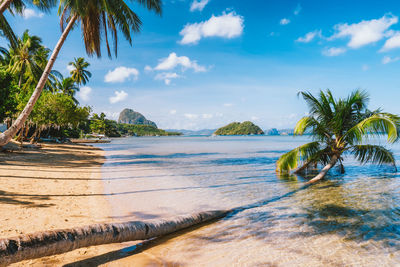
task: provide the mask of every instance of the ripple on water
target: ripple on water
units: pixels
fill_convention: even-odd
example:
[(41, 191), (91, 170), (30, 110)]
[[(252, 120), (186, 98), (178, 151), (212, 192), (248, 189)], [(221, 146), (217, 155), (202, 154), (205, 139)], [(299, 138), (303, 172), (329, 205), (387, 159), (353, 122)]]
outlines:
[[(236, 137), (218, 138), (196, 137), (178, 137), (174, 138), (134, 138), (117, 140), (113, 143), (101, 146), (107, 151), (108, 159), (105, 168), (125, 170), (121, 172), (104, 171), (104, 178), (117, 178), (125, 173), (124, 179), (114, 180), (105, 189), (109, 191), (139, 189), (148, 193), (127, 194), (110, 201), (119, 206), (114, 216), (130, 216), (143, 219), (150, 218), (161, 218), (198, 210), (244, 206), (253, 206), (222, 220), (185, 233), (152, 241), (152, 245), (140, 247), (147, 253), (139, 253), (129, 258), (134, 262), (146, 262), (150, 264), (171, 263), (193, 266), (243, 266), (398, 266), (400, 262), (400, 176), (390, 167), (360, 166), (351, 157), (345, 160), (346, 173), (342, 175), (333, 171), (327, 180), (305, 189), (300, 190), (302, 179), (294, 176), (276, 177), (275, 163), (280, 154), (307, 141), (307, 138), (294, 139), (290, 137)], [(399, 145), (393, 147), (397, 159), (400, 154)], [(135, 200), (145, 206), (134, 205)], [(131, 179), (126, 173), (139, 178)]]

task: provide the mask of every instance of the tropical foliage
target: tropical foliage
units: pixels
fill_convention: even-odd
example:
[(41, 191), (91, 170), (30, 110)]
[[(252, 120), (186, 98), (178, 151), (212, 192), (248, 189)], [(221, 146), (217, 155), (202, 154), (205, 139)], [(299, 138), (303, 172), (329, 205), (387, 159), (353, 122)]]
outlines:
[[(0, 133), (0, 146), (7, 144), (11, 139), (23, 126), (26, 122), (41, 94), (48, 84), (48, 79), (51, 74), (52, 68), (65, 41), (71, 30), (79, 23), (81, 27), (84, 43), (87, 54), (90, 55), (96, 54), (99, 58), (101, 55), (101, 44), (103, 39), (105, 41), (108, 54), (111, 58), (111, 51), (108, 36), (110, 32), (114, 41), (114, 52), (117, 56), (117, 50), (118, 32), (121, 32), (127, 41), (132, 44), (132, 34), (140, 31), (141, 22), (137, 14), (126, 4), (124, 0), (92, 0), (88, 1), (78, 0), (60, 0), (59, 11), (62, 34), (43, 69), (42, 73), (33, 92), (26, 105), (10, 128), (3, 133)], [(136, 0), (137, 3), (160, 15), (162, 4), (161, 0)], [(0, 5), (0, 14), (2, 15), (5, 9), (16, 5), (21, 5), (21, 10), (26, 2), (19, 0), (4, 0)], [(45, 9), (55, 3), (49, 0), (36, 1), (37, 3)], [(18, 69), (14, 72), (20, 72), (20, 76), (25, 70), (26, 64), (17, 64)], [(83, 85), (86, 79), (82, 76), (78, 79), (75, 74), (76, 82)], [(81, 71), (80, 75), (88, 74)]]
[(311, 180), (312, 182), (323, 178), (328, 171), (337, 164), (339, 164), (340, 170), (344, 173), (343, 160), (343, 153), (353, 154), (361, 163), (389, 164), (395, 167), (395, 160), (391, 151), (382, 146), (366, 143), (373, 137), (386, 135), (388, 144), (399, 140), (400, 118), (396, 115), (386, 113), (379, 109), (372, 111), (367, 109), (369, 98), (367, 93), (357, 89), (346, 98), (341, 98), (335, 99), (330, 90), (325, 91), (320, 91), (317, 97), (313, 96), (310, 92), (300, 92), (300, 94), (306, 102), (309, 108), (309, 115), (302, 118), (296, 125), (294, 131), (294, 135), (302, 135), (307, 132), (311, 133), (314, 141), (294, 149), (281, 156), (277, 162), (277, 171), (282, 172), (287, 172), (297, 169), (296, 173), (306, 172), (318, 165), (325, 166), (319, 174)]
[(84, 58), (80, 57), (79, 58), (75, 58), (74, 61), (73, 61), (68, 64), (73, 68), (70, 72), (71, 77), (76, 84), (80, 85), (84, 85), (88, 82), (89, 78), (93, 75), (86, 69), (90, 66), (90, 63), (86, 62)]
[(264, 133), (261, 128), (249, 121), (246, 121), (242, 123), (238, 122), (234, 122), (227, 125), (218, 129), (213, 133), (216, 135), (255, 135), (264, 134)]
[(169, 136), (182, 135), (178, 132), (168, 132), (164, 130), (158, 128), (151, 125), (137, 125), (121, 123), (117, 123), (116, 121), (107, 119), (105, 114), (101, 113), (100, 115), (94, 114), (90, 120), (90, 129), (92, 133), (103, 134), (110, 137), (131, 136)]
[[(37, 141), (39, 137), (50, 135), (61, 137), (68, 137), (77, 136), (81, 130), (90, 131), (88, 127), (90, 108), (80, 106), (78, 101), (75, 97), (76, 92), (79, 91), (77, 83), (70, 77), (64, 78), (58, 71), (54, 70), (50, 73), (49, 79), (45, 85), (44, 90), (26, 121), (17, 133), (18, 139), (21, 141), (26, 140)], [(9, 126), (15, 120), (17, 116), (25, 107), (48, 60), (50, 50), (43, 46), (40, 38), (36, 36), (31, 36), (26, 30), (18, 40), (18, 44), (15, 48), (10, 45), (8, 49), (2, 47), (1, 52), (2, 56), (0, 62), (0, 122), (6, 121)]]

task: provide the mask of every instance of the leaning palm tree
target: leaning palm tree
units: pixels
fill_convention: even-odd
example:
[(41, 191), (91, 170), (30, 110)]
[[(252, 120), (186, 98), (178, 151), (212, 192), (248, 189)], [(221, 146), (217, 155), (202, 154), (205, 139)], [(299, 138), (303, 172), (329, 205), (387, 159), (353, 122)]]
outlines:
[(370, 111), (366, 108), (369, 98), (367, 93), (363, 91), (357, 90), (353, 92), (346, 98), (335, 99), (329, 89), (326, 92), (320, 91), (318, 98), (307, 92), (299, 92), (309, 107), (309, 116), (303, 117), (296, 125), (294, 131), (294, 135), (302, 135), (306, 132), (311, 133), (314, 141), (298, 147), (281, 156), (277, 162), (277, 171), (285, 173), (295, 170), (295, 173), (301, 173), (316, 167), (319, 163), (324, 166), (318, 175), (311, 179), (308, 183), (312, 183), (324, 178), (328, 171), (337, 164), (339, 164), (340, 170), (344, 173), (343, 160), (343, 154), (348, 153), (353, 154), (357, 160), (363, 163), (369, 162), (379, 164), (389, 164), (395, 166), (395, 161), (392, 152), (380, 145), (366, 144), (369, 136), (376, 136), (387, 135), (389, 144), (398, 140), (399, 136), (400, 122), (400, 117), (389, 113), (385, 113), (380, 110)]
[[(117, 56), (117, 50), (118, 30), (121, 31), (130, 44), (132, 44), (132, 34), (140, 31), (141, 21), (135, 12), (128, 6), (124, 0), (60, 0), (59, 13), (61, 16), (61, 23), (62, 35), (57, 43), (40, 79), (30, 99), (24, 109), (8, 130), (0, 134), (0, 146), (7, 144), (24, 123), (32, 110), (42, 91), (46, 83), (47, 79), (61, 48), (70, 32), (76, 24), (81, 24), (82, 33), (86, 50), (89, 55), (96, 54), (99, 58), (101, 55), (101, 46), (102, 34), (104, 34), (104, 38), (109, 56), (111, 56), (110, 46), (108, 40), (108, 31), (110, 31), (114, 41), (114, 51)], [(136, 0), (136, 2), (161, 15), (162, 0)]]
[(84, 58), (80, 57), (78, 58), (74, 58), (74, 61), (69, 63), (69, 66), (72, 66), (73, 68), (70, 72), (72, 79), (79, 85), (85, 85), (88, 81), (92, 74), (86, 69), (90, 66), (90, 63), (86, 62)]

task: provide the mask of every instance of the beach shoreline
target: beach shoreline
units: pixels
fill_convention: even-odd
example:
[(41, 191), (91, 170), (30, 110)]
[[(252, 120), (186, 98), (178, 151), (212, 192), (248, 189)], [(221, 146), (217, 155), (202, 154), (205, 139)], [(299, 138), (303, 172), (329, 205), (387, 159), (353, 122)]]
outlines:
[[(0, 152), (0, 215), (0, 238), (6, 238), (39, 231), (69, 228), (103, 222), (112, 222), (110, 205), (104, 195), (104, 186), (102, 178), (101, 168), (105, 161), (104, 151), (98, 148), (86, 145), (48, 144), (42, 144), (39, 149), (27, 148), (10, 152)], [(70, 253), (17, 263), (16, 266), (40, 264), (49, 265), (65, 263), (80, 259), (79, 255), (88, 255), (87, 249), (81, 249)], [(97, 255), (94, 249), (90, 254)]]

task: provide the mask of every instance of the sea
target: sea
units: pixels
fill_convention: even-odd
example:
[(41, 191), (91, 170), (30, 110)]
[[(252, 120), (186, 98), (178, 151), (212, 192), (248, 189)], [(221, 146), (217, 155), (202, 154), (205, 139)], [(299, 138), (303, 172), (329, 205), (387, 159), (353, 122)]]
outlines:
[[(133, 266), (143, 265), (148, 266), (400, 266), (400, 174), (391, 166), (360, 165), (351, 155), (344, 155), (345, 174), (341, 174), (338, 169), (332, 169), (324, 180), (309, 187), (303, 187), (306, 178), (293, 175), (280, 175), (275, 171), (277, 159), (284, 153), (309, 141), (311, 137), (273, 136), (180, 136), (176, 137), (133, 137), (114, 139), (108, 144), (97, 144), (106, 152), (106, 161), (102, 169), (105, 193), (112, 208), (112, 218), (119, 221), (168, 219), (201, 211), (243, 207), (240, 211), (214, 222), (164, 237), (142, 242), (122, 249), (118, 257), (129, 259)], [(400, 160), (400, 144), (385, 146), (393, 151), (396, 159)], [(373, 139), (373, 143), (386, 144), (383, 139)]]

